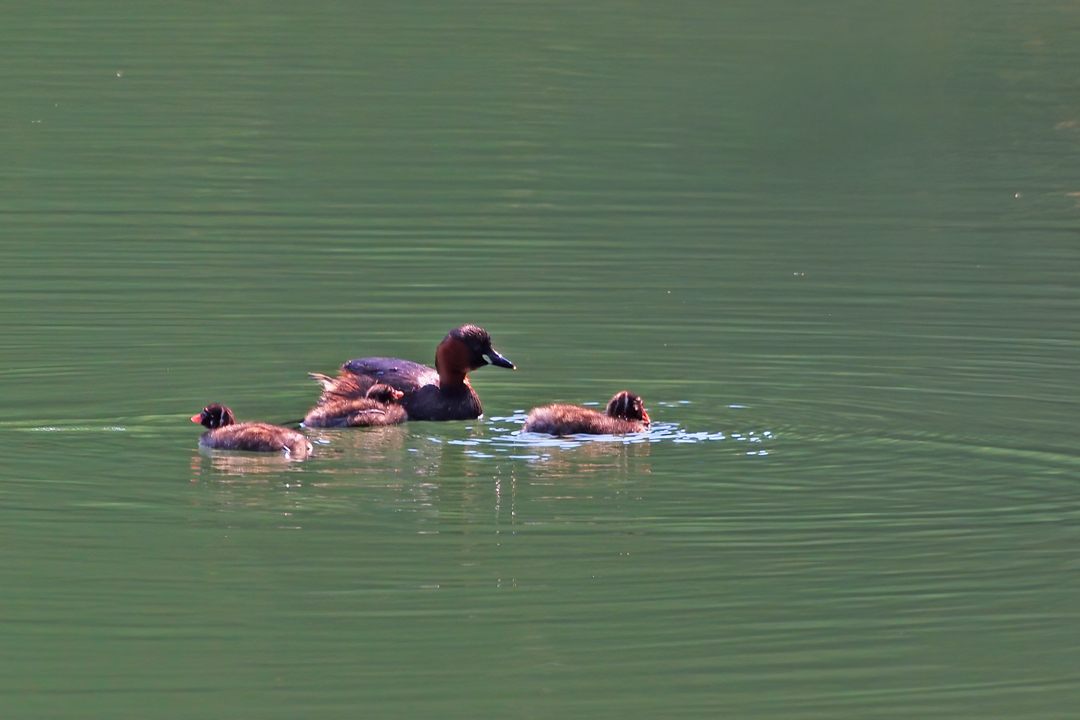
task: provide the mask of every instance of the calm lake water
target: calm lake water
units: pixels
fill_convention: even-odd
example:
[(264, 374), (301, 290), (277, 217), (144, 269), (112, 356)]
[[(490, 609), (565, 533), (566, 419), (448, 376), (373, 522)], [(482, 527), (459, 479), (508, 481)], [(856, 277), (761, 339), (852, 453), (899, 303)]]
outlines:
[[(377, 8), (339, 2), (152, 5), (109, 1), (8, 7), (0, 32), (0, 339), (0, 438), (7, 448), (0, 478), (0, 715), (13, 718), (1021, 718), (1073, 718), (1080, 701), (1080, 281), (1080, 7), (1073, 2), (911, 3), (422, 3)], [(442, 335), (464, 321), (483, 325), (519, 371), (485, 368), (472, 375), (487, 415), (477, 422), (417, 423), (382, 430), (310, 431), (316, 454), (309, 462), (201, 452), (189, 416), (216, 400), (245, 420), (296, 422), (318, 397), (308, 371), (331, 373), (347, 358), (381, 354), (431, 363)], [(656, 429), (630, 441), (537, 441), (518, 435), (524, 410), (547, 402), (602, 403), (624, 387), (643, 396)]]

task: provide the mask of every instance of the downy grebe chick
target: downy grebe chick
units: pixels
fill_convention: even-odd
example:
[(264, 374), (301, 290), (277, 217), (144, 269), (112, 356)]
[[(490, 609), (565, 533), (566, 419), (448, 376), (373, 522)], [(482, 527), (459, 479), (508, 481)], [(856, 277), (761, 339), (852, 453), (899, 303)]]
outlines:
[(585, 434), (622, 434), (645, 432), (650, 424), (649, 414), (645, 411), (641, 398), (629, 391), (621, 391), (614, 396), (603, 413), (587, 408), (573, 405), (555, 404), (532, 409), (527, 417), (522, 431), (562, 435)]
[(312, 377), (323, 384), (325, 390), (318, 403), (304, 418), (303, 425), (307, 427), (370, 427), (400, 424), (407, 420), (406, 410), (397, 402), (403, 397), (403, 393), (384, 383), (375, 383), (364, 393), (360, 393), (354, 376), (342, 376), (336, 379), (312, 372)]
[(191, 421), (210, 429), (199, 438), (199, 445), (216, 449), (258, 452), (282, 452), (290, 458), (300, 460), (305, 459), (312, 451), (312, 446), (301, 432), (265, 423), (252, 422), (237, 424), (231, 409), (219, 404), (212, 404), (205, 407), (200, 414), (191, 417)]
[(515, 370), (515, 364), (494, 350), (488, 331), (473, 325), (463, 325), (450, 331), (437, 348), (435, 368), (402, 359), (375, 357), (354, 359), (344, 363), (337, 378), (320, 379), (324, 386), (323, 398), (330, 394), (361, 396), (375, 383), (387, 384), (404, 394), (399, 403), (405, 410), (409, 420), (451, 420), (474, 419), (483, 414), (480, 400), (467, 379), (467, 373), (489, 364)]

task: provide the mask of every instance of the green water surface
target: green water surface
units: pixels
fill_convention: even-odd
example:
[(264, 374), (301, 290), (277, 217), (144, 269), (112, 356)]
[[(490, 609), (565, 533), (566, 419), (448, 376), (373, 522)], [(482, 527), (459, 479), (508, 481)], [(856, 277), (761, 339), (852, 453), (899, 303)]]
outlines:
[[(6, 718), (1073, 718), (1080, 703), (1080, 441), (1080, 281), (1080, 9), (1073, 3), (701, 3), (137, 3), (108, 0), (8, 7), (0, 28), (0, 472), (0, 715)], [(297, 421), (318, 397), (308, 371), (331, 373), (346, 359), (374, 354), (431, 363), (438, 340), (464, 321), (483, 325), (519, 370), (484, 368), (471, 376), (486, 408), (483, 420), (310, 433), (316, 453), (308, 462), (201, 452), (189, 417), (210, 401), (229, 404), (241, 420)], [(651, 436), (623, 441), (543, 441), (518, 434), (525, 410), (547, 402), (602, 403), (621, 388), (641, 394), (656, 426)]]

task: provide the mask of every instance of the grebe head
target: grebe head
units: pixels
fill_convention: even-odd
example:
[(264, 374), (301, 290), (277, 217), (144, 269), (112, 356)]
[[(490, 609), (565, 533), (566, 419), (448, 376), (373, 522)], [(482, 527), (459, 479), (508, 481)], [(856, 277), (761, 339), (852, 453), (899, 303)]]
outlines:
[(217, 404), (212, 404), (205, 407), (200, 414), (191, 417), (191, 421), (202, 425), (210, 429), (214, 429), (234, 424), (235, 419), (231, 410), (223, 405)]
[(369, 388), (365, 395), (366, 398), (387, 404), (396, 402), (404, 396), (404, 393), (386, 384), (380, 383), (376, 383)]
[(483, 329), (474, 325), (463, 325), (450, 331), (437, 348), (435, 365), (440, 377), (440, 383), (445, 387), (464, 384), (467, 373), (489, 364), (510, 369), (516, 369), (514, 364), (495, 350), (492, 346), (490, 335)]
[(606, 408), (606, 414), (610, 417), (634, 421), (640, 421), (647, 425), (652, 421), (644, 407), (641, 398), (635, 394), (628, 391), (621, 391), (614, 396)]
[(495, 350), (492, 346), (492, 342), (489, 333), (484, 329), (474, 325), (463, 325), (450, 331), (443, 341), (455, 340), (465, 345), (469, 354), (469, 369), (474, 370), (489, 364), (511, 369), (516, 369), (514, 364)]

